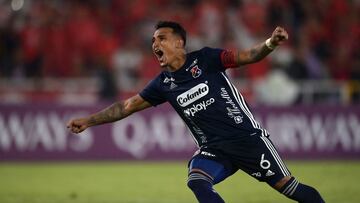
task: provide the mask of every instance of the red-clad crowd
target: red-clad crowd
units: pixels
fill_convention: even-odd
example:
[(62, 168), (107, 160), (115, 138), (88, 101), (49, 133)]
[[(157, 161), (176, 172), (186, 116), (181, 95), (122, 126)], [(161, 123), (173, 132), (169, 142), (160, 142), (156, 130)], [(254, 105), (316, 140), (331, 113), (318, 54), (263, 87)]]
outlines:
[(182, 0), (175, 1), (157, 0), (27, 0), (21, 9), (14, 11), (8, 1), (0, 1), (0, 78), (22, 77), (27, 78), (38, 77), (72, 78), (93, 76), (102, 71), (110, 71), (122, 89), (127, 90), (148, 81), (159, 72), (159, 67), (151, 52), (151, 40), (155, 23), (159, 20), (171, 20), (180, 22), (188, 31), (188, 51), (194, 50), (205, 46), (233, 49), (244, 49), (263, 41), (270, 36), (273, 29), (278, 25), (285, 27), (288, 31), (290, 36), (289, 42), (270, 57), (248, 68), (237, 70), (230, 73), (235, 77), (250, 79), (262, 78), (274, 69), (281, 69), (291, 78), (296, 80), (311, 79), (360, 80), (360, 0), (315, 0), (309, 1), (287, 0)]

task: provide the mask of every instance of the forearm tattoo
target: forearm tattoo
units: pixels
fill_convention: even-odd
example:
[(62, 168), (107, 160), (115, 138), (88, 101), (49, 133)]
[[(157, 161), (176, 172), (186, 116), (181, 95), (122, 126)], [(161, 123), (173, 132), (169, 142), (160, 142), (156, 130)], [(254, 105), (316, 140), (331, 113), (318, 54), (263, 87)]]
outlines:
[(103, 110), (90, 116), (88, 124), (92, 126), (95, 125), (112, 122), (119, 120), (127, 116), (124, 110), (124, 102), (117, 102), (115, 103)]
[(265, 42), (255, 46), (249, 50), (249, 59), (250, 63), (256, 62), (262, 59), (270, 53), (271, 53), (272, 50), (267, 47), (265, 43)]
[(255, 46), (249, 50), (245, 51), (238, 51), (226, 50), (221, 53), (221, 59), (222, 63), (225, 68), (225, 69), (238, 67), (240, 65), (246, 65), (244, 64), (254, 63), (262, 59), (269, 54), (272, 50), (268, 48), (265, 44), (266, 43), (262, 43), (260, 44)]

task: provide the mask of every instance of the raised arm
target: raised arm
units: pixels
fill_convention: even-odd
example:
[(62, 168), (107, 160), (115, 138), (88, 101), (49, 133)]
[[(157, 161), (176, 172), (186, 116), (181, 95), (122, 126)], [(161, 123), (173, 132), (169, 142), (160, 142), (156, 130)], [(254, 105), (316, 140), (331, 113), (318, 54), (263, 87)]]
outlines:
[(276, 28), (273, 32), (270, 38), (263, 42), (247, 50), (229, 51), (224, 52), (222, 56), (222, 60), (224, 64), (227, 68), (233, 68), (238, 67), (242, 65), (253, 63), (259, 61), (265, 57), (270, 53), (278, 46), (284, 43), (288, 38), (288, 34), (284, 28), (280, 27), (276, 27)]
[(124, 101), (117, 102), (104, 109), (101, 111), (83, 118), (72, 119), (68, 122), (67, 127), (71, 132), (75, 133), (79, 133), (83, 131), (87, 128), (93, 126), (117, 121), (122, 119), (130, 115), (135, 112), (142, 110), (151, 106), (151, 104), (143, 99), (139, 94), (138, 94)]

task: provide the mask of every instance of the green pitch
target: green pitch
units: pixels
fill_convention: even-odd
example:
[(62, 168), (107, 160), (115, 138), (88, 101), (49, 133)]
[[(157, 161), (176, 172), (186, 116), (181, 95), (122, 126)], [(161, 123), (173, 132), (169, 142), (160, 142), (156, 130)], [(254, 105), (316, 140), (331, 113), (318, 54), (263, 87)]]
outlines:
[[(0, 203), (7, 203), (192, 203), (196, 202), (191, 192), (186, 188), (186, 180), (187, 170), (185, 162), (91, 162), (69, 163), (57, 163), (0, 163)], [(288, 162), (288, 165), (293, 174), (301, 181), (314, 186), (320, 191), (327, 202), (337, 202), (356, 203), (360, 202), (360, 191), (359, 180), (360, 162), (331, 161), (331, 162)], [(263, 183), (258, 182), (242, 172), (238, 172), (230, 178), (215, 186), (218, 192), (222, 195), (226, 202), (233, 203), (245, 202), (250, 203), (274, 203), (291, 202)]]

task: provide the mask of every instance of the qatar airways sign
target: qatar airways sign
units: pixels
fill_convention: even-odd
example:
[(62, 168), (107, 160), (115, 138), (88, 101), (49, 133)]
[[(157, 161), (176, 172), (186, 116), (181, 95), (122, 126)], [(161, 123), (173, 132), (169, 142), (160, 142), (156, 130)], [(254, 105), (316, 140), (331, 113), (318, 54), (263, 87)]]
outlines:
[(130, 116), (120, 122), (90, 128), (77, 135), (70, 133), (66, 128), (66, 122), (71, 118), (81, 117), (97, 111), (106, 106), (86, 107), (53, 106), (44, 104), (46, 105), (10, 106), (0, 106), (0, 160), (27, 159), (132, 159), (177, 159), (190, 158), (195, 149), (195, 145), (187, 129), (184, 125), (180, 117), (167, 107), (150, 109)]
[(291, 158), (340, 158), (344, 157), (351, 158), (360, 158), (360, 106), (351, 107), (319, 106), (317, 107), (302, 107), (280, 108), (261, 108), (257, 109), (257, 115), (258, 119), (270, 133), (270, 137), (283, 156)]
[[(42, 105), (0, 106), (0, 160), (42, 160), (57, 159), (61, 160), (74, 159), (188, 159), (196, 149), (190, 134), (178, 115), (167, 105), (136, 113), (121, 121), (111, 124), (107, 124), (90, 128), (79, 135), (70, 134), (66, 128), (66, 122), (71, 118), (87, 115), (101, 109), (107, 105), (85, 107)], [(360, 158), (360, 107), (293, 107), (291, 108), (256, 108), (255, 114), (258, 121), (270, 132), (270, 136), (281, 155), (287, 158)]]

